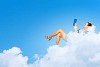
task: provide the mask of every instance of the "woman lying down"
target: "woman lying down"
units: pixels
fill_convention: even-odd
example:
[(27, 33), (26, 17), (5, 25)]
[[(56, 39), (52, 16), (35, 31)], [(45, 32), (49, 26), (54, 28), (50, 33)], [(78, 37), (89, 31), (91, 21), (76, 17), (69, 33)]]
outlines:
[[(49, 36), (46, 36), (44, 37), (50, 40), (55, 36), (57, 37), (56, 40), (56, 45), (58, 45), (61, 38), (66, 41), (67, 41), (67, 35), (62, 29), (58, 29), (58, 30)], [(88, 29), (88, 28), (93, 26), (92, 25), (90, 22), (85, 23), (84, 28), (85, 29), (79, 29), (78, 31), (77, 26), (77, 19), (74, 19), (74, 23), (73, 24), (74, 28), (74, 32), (81, 33), (81, 32), (85, 33), (85, 34), (89, 32)]]

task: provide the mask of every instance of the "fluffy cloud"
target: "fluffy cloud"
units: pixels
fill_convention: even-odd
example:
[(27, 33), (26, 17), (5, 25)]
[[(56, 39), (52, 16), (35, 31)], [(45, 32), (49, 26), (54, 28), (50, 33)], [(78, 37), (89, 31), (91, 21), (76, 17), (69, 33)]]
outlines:
[(80, 33), (81, 34), (70, 32), (68, 33), (67, 36), (68, 37), (66, 45), (63, 47), (58, 46), (54, 45), (55, 46), (50, 46), (47, 50), (48, 53), (46, 55), (45, 54), (43, 58), (39, 59), (34, 63), (33, 62), (34, 67), (100, 67), (100, 33), (95, 33), (94, 29), (95, 27), (94, 25), (93, 28), (89, 28), (90, 32), (86, 34)]
[(27, 56), (23, 56), (21, 53), (21, 50), (19, 48), (15, 47), (12, 48), (8, 50), (4, 50), (3, 53), (0, 53), (0, 67), (28, 67), (28, 66), (27, 62), (28, 58)]
[(35, 53), (35, 58), (37, 58), (37, 60), (33, 63), (29, 64), (27, 63), (28, 59), (28, 57), (27, 56), (23, 56), (21, 53), (21, 50), (19, 48), (15, 47), (12, 48), (8, 50), (4, 50), (3, 53), (0, 53), (0, 67), (100, 67), (100, 33), (96, 33), (94, 32), (94, 28), (89, 29), (91, 30), (91, 32), (86, 34), (80, 33), (81, 34), (71, 32), (70, 31), (67, 35), (68, 38), (65, 46), (61, 47), (58, 45), (59, 46), (53, 45), (54, 46), (49, 46), (49, 48), (47, 48), (47, 53), (41, 58), (36, 54)]

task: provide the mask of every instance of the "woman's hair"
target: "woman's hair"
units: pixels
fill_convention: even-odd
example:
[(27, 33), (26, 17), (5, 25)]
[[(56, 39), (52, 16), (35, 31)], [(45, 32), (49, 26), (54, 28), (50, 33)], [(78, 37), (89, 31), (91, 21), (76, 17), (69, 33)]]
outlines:
[(88, 25), (88, 26), (92, 26), (92, 23), (88, 22), (87, 21)]

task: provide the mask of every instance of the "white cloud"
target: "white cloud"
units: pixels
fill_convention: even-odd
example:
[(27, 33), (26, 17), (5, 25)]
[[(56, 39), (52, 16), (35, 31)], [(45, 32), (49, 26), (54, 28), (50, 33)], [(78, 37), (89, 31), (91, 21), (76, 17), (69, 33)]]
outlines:
[(96, 54), (100, 52), (100, 33), (95, 33), (94, 31), (95, 25), (94, 28), (90, 28), (91, 32), (87, 34), (83, 35), (85, 34), (81, 34), (70, 32), (67, 34), (68, 38), (68, 40), (66, 41), (68, 41), (64, 47), (60, 47), (55, 45), (50, 47), (46, 50), (49, 52), (45, 55), (44, 56), (44, 57), (38, 60), (33, 64), (34, 66), (35, 67), (100, 67), (100, 54)]
[(15, 47), (12, 48), (8, 50), (4, 50), (3, 53), (0, 53), (0, 67), (28, 67), (27, 63), (28, 57), (27, 56), (23, 56), (21, 53), (21, 50), (19, 48)]
[[(91, 32), (87, 34), (84, 34), (86, 35), (70, 32), (69, 32), (67, 36), (68, 36), (68, 40), (66, 41), (68, 41), (65, 46), (62, 47), (54, 45), (49, 47), (47, 50), (47, 53), (41, 58), (36, 54), (35, 53), (35, 57), (37, 60), (33, 63), (29, 64), (27, 63), (28, 59), (28, 57), (27, 56), (23, 56), (21, 53), (21, 50), (19, 48), (15, 47), (12, 48), (8, 50), (3, 51), (3, 53), (0, 53), (0, 67), (100, 67), (100, 33)], [(94, 28), (92, 29), (91, 27), (92, 31)]]
[(94, 55), (95, 56), (89, 59), (91, 62), (96, 62), (94, 63), (100, 62), (100, 52), (98, 53), (97, 53)]

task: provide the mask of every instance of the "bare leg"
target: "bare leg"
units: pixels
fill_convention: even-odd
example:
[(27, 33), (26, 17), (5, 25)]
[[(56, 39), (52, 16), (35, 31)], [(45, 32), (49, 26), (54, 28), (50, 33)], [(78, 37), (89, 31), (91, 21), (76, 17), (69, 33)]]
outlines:
[(49, 36), (47, 37), (50, 39), (55, 36), (57, 36), (56, 43), (57, 46), (59, 44), (60, 38), (62, 38), (64, 33), (66, 33), (62, 30), (60, 29), (56, 31), (56, 32)]
[(52, 37), (57, 36), (60, 32), (60, 34), (62, 38), (64, 33), (66, 33), (62, 30), (60, 29), (58, 30), (50, 36)]
[(59, 33), (57, 36), (56, 41), (56, 45), (58, 45), (61, 37), (63, 36)]

